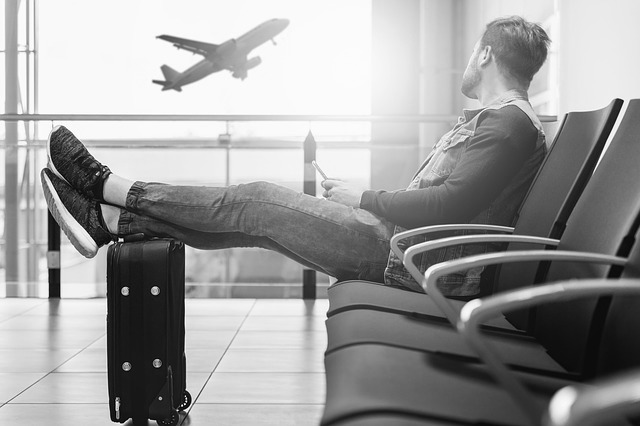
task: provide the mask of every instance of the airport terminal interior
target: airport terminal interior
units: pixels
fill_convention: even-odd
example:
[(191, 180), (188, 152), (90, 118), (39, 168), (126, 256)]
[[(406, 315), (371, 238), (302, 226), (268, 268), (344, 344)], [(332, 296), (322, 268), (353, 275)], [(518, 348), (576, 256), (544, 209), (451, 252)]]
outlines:
[[(439, 298), (361, 282), (349, 289), (334, 277), (310, 269), (278, 253), (258, 248), (206, 250), (185, 246), (184, 309), (187, 402), (162, 420), (150, 417), (149, 425), (318, 425), (608, 425), (627, 424), (638, 413), (640, 341), (632, 328), (609, 333), (616, 323), (640, 323), (637, 314), (618, 314), (617, 298), (640, 293), (634, 261), (640, 187), (631, 173), (618, 178), (607, 164), (640, 164), (631, 151), (613, 148), (640, 139), (640, 106), (640, 56), (638, 52), (640, 4), (634, 0), (245, 0), (81, 1), (3, 0), (0, 15), (4, 30), (0, 35), (0, 140), (0, 425), (86, 425), (135, 424), (109, 391), (108, 350), (114, 343), (107, 331), (108, 277), (114, 274), (106, 245), (90, 260), (77, 252), (49, 213), (41, 183), (41, 170), (47, 166), (47, 141), (52, 130), (64, 125), (117, 174), (133, 180), (197, 186), (231, 186), (256, 181), (272, 182), (321, 198), (323, 177), (311, 166), (314, 159), (328, 175), (367, 189), (395, 190), (405, 188), (441, 136), (454, 126), (465, 109), (480, 108), (477, 101), (464, 97), (459, 87), (470, 55), (489, 21), (515, 14), (540, 25), (552, 39), (546, 61), (529, 86), (528, 98), (546, 133), (549, 169), (569, 170), (572, 156), (578, 167), (561, 201), (569, 219), (540, 237), (556, 238), (558, 250), (595, 251), (617, 267), (564, 272), (541, 261), (536, 277), (555, 276), (594, 286), (618, 280), (620, 296), (576, 289), (597, 299), (586, 321), (584, 349), (573, 364), (549, 346), (562, 339), (542, 339), (541, 311), (516, 320), (506, 316), (509, 330), (478, 332), (508, 346), (499, 362), (457, 318), (485, 306), (470, 300), (438, 302)], [(592, 248), (574, 235), (628, 226), (608, 248)], [(588, 202), (599, 178), (613, 192), (628, 191), (618, 204), (591, 208)], [(594, 147), (580, 163), (570, 151), (560, 161), (560, 142), (566, 139), (593, 140)], [(513, 339), (541, 345), (530, 359), (519, 351), (510, 362)], [(424, 342), (443, 340), (460, 349), (448, 358)], [(591, 222), (580, 222), (580, 209), (603, 212)], [(524, 207), (513, 234), (524, 234), (525, 219)], [(559, 318), (576, 323), (586, 308)], [(547, 198), (561, 183), (548, 176)], [(497, 268), (495, 283), (508, 273)], [(528, 292), (524, 299), (550, 297)], [(597, 243), (614, 238), (609, 231)], [(380, 291), (379, 305), (370, 301)], [(420, 326), (430, 321), (430, 334)]]

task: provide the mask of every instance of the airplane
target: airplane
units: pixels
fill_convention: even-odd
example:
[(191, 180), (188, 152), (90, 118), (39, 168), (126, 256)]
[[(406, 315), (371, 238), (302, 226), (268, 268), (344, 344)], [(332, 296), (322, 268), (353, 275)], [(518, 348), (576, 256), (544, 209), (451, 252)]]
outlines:
[(157, 38), (173, 43), (176, 48), (186, 50), (201, 55), (205, 58), (181, 73), (166, 65), (160, 66), (165, 80), (151, 80), (157, 84), (162, 85), (162, 91), (171, 90), (182, 91), (182, 86), (195, 82), (213, 73), (226, 69), (231, 71), (233, 77), (243, 80), (248, 76), (247, 71), (261, 64), (261, 58), (257, 56), (248, 59), (248, 54), (255, 48), (269, 40), (275, 44), (274, 37), (283, 31), (289, 24), (289, 19), (272, 19), (263, 23), (236, 39), (231, 39), (221, 44), (215, 44), (202, 42), (166, 35), (157, 36)]

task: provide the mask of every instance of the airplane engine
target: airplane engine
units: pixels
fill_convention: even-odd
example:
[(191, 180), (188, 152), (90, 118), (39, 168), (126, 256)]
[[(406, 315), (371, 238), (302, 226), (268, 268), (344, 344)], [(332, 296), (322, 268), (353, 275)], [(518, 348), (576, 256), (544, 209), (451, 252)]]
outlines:
[(230, 39), (219, 45), (216, 49), (216, 55), (224, 56), (225, 54), (229, 54), (233, 53), (236, 49), (236, 40), (234, 39)]
[(249, 59), (240, 67), (236, 68), (232, 75), (234, 78), (238, 78), (244, 80), (247, 76), (247, 71), (258, 66), (261, 62), (261, 57), (254, 57)]
[(261, 58), (259, 57), (254, 57), (249, 59), (248, 59), (245, 66), (247, 70), (254, 68), (259, 65), (261, 64)]
[(243, 80), (247, 77), (247, 70), (244, 68), (242, 68), (237, 70), (232, 73), (232, 77), (237, 78)]

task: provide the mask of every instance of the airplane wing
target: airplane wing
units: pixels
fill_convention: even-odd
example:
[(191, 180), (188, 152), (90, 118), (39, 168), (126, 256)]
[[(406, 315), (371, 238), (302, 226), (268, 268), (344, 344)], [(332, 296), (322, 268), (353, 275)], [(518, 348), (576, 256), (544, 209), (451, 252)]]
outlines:
[(168, 35), (161, 35), (156, 37), (174, 44), (173, 45), (179, 49), (187, 50), (195, 54), (199, 54), (205, 56), (213, 52), (219, 45), (191, 40), (172, 36)]

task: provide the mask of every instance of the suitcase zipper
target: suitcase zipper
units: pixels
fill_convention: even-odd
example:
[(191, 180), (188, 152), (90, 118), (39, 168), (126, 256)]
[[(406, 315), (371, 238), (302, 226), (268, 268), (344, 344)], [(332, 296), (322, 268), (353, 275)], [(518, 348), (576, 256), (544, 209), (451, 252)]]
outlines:
[(120, 397), (116, 397), (115, 400), (115, 410), (116, 420), (120, 420)]
[[(113, 304), (113, 310), (111, 313), (112, 329), (113, 331), (112, 340), (109, 345), (114, 352), (115, 349), (115, 342), (119, 341), (120, 331), (116, 325), (120, 325), (116, 318), (120, 317), (119, 303), (113, 298), (117, 298), (121, 295), (117, 290), (119, 289), (121, 281), (118, 268), (115, 267), (120, 263), (120, 247), (117, 243), (114, 248), (111, 265), (112, 267), (112, 275), (115, 282), (112, 287), (113, 293), (111, 296), (114, 301)], [(119, 364), (115, 362), (112, 366), (113, 372), (113, 385), (115, 392), (121, 392), (120, 374), (123, 374), (115, 368)], [(121, 397), (116, 395), (114, 405), (115, 416), (118, 421), (121, 419)], [(117, 353), (113, 352), (112, 360), (117, 361), (118, 357)]]

